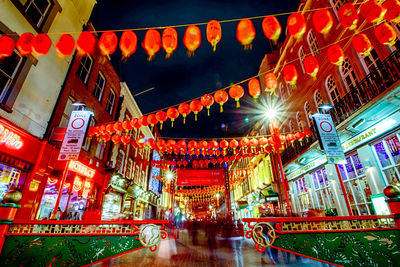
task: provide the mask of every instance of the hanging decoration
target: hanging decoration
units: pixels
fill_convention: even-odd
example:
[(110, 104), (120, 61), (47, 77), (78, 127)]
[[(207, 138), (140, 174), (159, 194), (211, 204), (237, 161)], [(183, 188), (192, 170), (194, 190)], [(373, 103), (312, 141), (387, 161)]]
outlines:
[(386, 12), (386, 8), (385, 10), (377, 1), (373, 0), (369, 0), (361, 5), (360, 12), (359, 12), (361, 16), (365, 18), (368, 22), (373, 23), (377, 23), (381, 21), (383, 19)]
[(201, 32), (199, 27), (194, 25), (189, 25), (186, 30), (183, 38), (183, 42), (188, 51), (187, 53), (189, 57), (194, 55), (195, 50), (200, 46), (201, 42)]
[(158, 111), (156, 114), (156, 118), (160, 123), (160, 130), (162, 130), (163, 123), (167, 120), (168, 116), (167, 118), (167, 113), (163, 111)]
[(183, 122), (185, 125), (185, 122), (186, 116), (190, 114), (191, 112), (190, 105), (186, 103), (181, 103), (178, 107), (179, 114), (180, 113), (183, 117)]
[(386, 0), (382, 5), (383, 8), (387, 10), (384, 17), (388, 22), (395, 23), (395, 24), (400, 23), (400, 2), (397, 0)]
[(94, 35), (90, 32), (86, 31), (82, 31), (79, 36), (76, 43), (76, 48), (79, 54), (82, 55), (93, 54), (94, 51), (96, 46), (97, 41)]
[(288, 64), (290, 65), (286, 65), (283, 69), (283, 76), (285, 81), (292, 86), (295, 86), (298, 78), (298, 75), (297, 70), (294, 64)]
[(143, 127), (145, 127), (149, 125), (149, 123), (147, 119), (147, 116), (144, 115), (142, 116), (138, 119), (139, 124)]
[(266, 90), (267, 91), (271, 93), (273, 93), (274, 92), (276, 88), (278, 83), (277, 84), (277, 79), (276, 75), (272, 72), (268, 73), (264, 76), (264, 78)]
[(261, 94), (261, 88), (259, 80), (256, 78), (252, 78), (248, 83), (248, 89), (249, 95), (253, 97), (254, 101), (257, 101), (258, 98)]
[(329, 32), (333, 25), (333, 21), (332, 16), (329, 10), (327, 9), (322, 9), (315, 11), (313, 14), (312, 19), (314, 27), (318, 33), (325, 34), (327, 34)]
[(239, 108), (240, 106), (239, 100), (243, 97), (244, 93), (244, 91), (243, 87), (237, 84), (235, 85), (234, 85), (229, 89), (229, 93), (230, 97), (234, 99), (236, 102), (236, 107)]
[(341, 65), (345, 57), (342, 49), (339, 45), (335, 44), (335, 45), (330, 46), (327, 51), (328, 58), (331, 63), (336, 65), (339, 66)]
[(396, 41), (397, 35), (393, 27), (386, 23), (382, 23), (375, 28), (375, 35), (378, 41), (383, 44), (392, 46), (394, 45)]
[(306, 24), (304, 16), (300, 13), (298, 12), (291, 14), (288, 19), (287, 26), (289, 35), (293, 36), (294, 38), (299, 39), (302, 37), (306, 30)]
[(314, 78), (316, 77), (319, 70), (319, 64), (315, 56), (309, 55), (311, 56), (306, 57), (304, 61), (304, 66), (306, 73), (313, 77)]
[(116, 34), (114, 32), (110, 31), (107, 31), (103, 32), (98, 43), (98, 48), (99, 46), (100, 51), (103, 55), (108, 56), (114, 53), (118, 45), (118, 38)]
[(120, 49), (122, 53), (122, 57), (124, 61), (125, 60), (128, 59), (131, 55), (135, 53), (137, 48), (137, 36), (133, 31), (127, 30), (128, 31), (124, 31), (120, 39), (119, 46)]
[(214, 96), (215, 102), (219, 104), (220, 106), (220, 111), (222, 114), (223, 110), (223, 106), (228, 100), (228, 95), (225, 90), (219, 90), (215, 92)]
[(149, 114), (147, 117), (147, 123), (151, 125), (151, 129), (153, 129), (153, 128), (158, 122), (158, 120), (155, 114)]
[(179, 117), (179, 113), (177, 109), (175, 108), (169, 108), (167, 111), (167, 116), (171, 121), (171, 127), (173, 127), (174, 120), (175, 120)]
[(18, 51), (22, 56), (26, 56), (31, 54), (32, 52), (32, 42), (34, 38), (34, 35), (30, 33), (23, 33), (19, 38), (16, 43), (16, 47)]
[(242, 19), (237, 25), (236, 36), (238, 41), (243, 45), (245, 50), (251, 49), (252, 45), (252, 41), (254, 40), (256, 33), (254, 26), (251, 20), (249, 19)]
[(41, 33), (37, 35), (36, 35), (32, 41), (32, 51), (35, 55), (39, 56), (43, 56), (47, 54), (52, 44), (51, 39), (47, 36), (49, 35)]
[(7, 57), (11, 56), (14, 50), (15, 46), (15, 41), (11, 37), (4, 35), (3, 34), (0, 38), (0, 59), (4, 57)]
[(210, 108), (214, 103), (214, 99), (212, 95), (208, 94), (204, 95), (203, 95), (200, 100), (202, 105), (206, 107), (207, 109), (207, 114), (209, 117), (210, 113)]
[(279, 22), (275, 16), (268, 16), (264, 18), (262, 22), (262, 28), (265, 36), (275, 44), (279, 38), (281, 34), (282, 28), (281, 30), (281, 26)]
[(201, 101), (197, 100), (193, 100), (192, 102), (191, 100), (190, 107), (191, 111), (195, 114), (195, 121), (197, 121), (197, 115), (201, 110), (202, 112), (203, 106), (202, 104)]
[(220, 42), (222, 34), (221, 26), (219, 22), (216, 20), (212, 20), (207, 23), (206, 33), (207, 37), (207, 40), (211, 45), (213, 49), (213, 53), (214, 51), (215, 53), (217, 44)]
[(354, 36), (352, 40), (352, 45), (356, 52), (361, 55), (364, 56), (369, 56), (371, 49), (372, 51), (372, 46), (370, 41), (366, 35), (361, 33), (359, 34)]
[(151, 29), (146, 32), (142, 45), (144, 49), (145, 49), (148, 55), (148, 61), (151, 61), (154, 57), (156, 53), (160, 50), (161, 44), (161, 38), (160, 34), (157, 30), (153, 29)]
[(170, 57), (172, 54), (177, 48), (178, 42), (178, 38), (177, 31), (172, 27), (169, 27), (165, 28), (162, 34), (162, 46), (166, 53), (166, 58), (170, 58)]
[(338, 15), (339, 21), (343, 28), (351, 30), (355, 29), (357, 26), (358, 21), (359, 17), (358, 16), (357, 11), (353, 4), (349, 3), (347, 3), (343, 5), (338, 9)]
[(69, 34), (62, 34), (55, 45), (54, 46), (55, 49), (59, 57), (65, 57), (70, 55), (73, 53), (75, 46), (75, 39)]

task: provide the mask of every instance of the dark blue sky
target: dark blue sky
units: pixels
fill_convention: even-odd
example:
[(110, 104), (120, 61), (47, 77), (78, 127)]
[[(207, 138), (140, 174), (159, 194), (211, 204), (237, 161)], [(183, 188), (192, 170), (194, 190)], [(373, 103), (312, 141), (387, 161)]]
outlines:
[[(138, 51), (125, 63), (121, 61), (119, 51), (113, 57), (113, 63), (122, 80), (127, 82), (133, 94), (155, 87), (155, 89), (136, 97), (137, 102), (143, 113), (147, 113), (168, 107), (201, 96), (253, 76), (257, 74), (264, 55), (270, 51), (269, 41), (264, 36), (261, 26), (262, 19), (254, 19), (253, 23), (256, 29), (256, 37), (253, 43), (253, 49), (245, 51), (236, 38), (236, 26), (238, 22), (232, 22), (222, 23), (222, 38), (214, 54), (206, 38), (206, 25), (199, 26), (202, 32), (202, 44), (196, 51), (193, 57), (188, 58), (182, 40), (186, 27), (176, 28), (178, 35), (178, 48), (169, 59), (165, 59), (165, 53), (162, 49), (156, 55), (153, 61), (148, 62), (146, 53), (140, 45), (144, 37), (145, 31), (135, 31), (138, 36)], [(176, 25), (207, 22), (212, 19), (224, 20), (267, 15), (295, 11), (298, 5), (299, 0), (281, 0), (247, 1), (243, 0), (219, 1), (200, 0), (196, 1), (158, 1), (102, 0), (95, 6), (92, 16), (92, 22), (97, 30), (108, 30)], [(194, 115), (190, 114), (184, 126), (180, 117), (171, 129), (169, 120), (165, 123), (161, 135), (167, 137), (222, 137), (226, 134), (231, 135), (241, 135), (252, 123), (244, 123), (244, 117), (253, 115), (246, 113), (245, 108), (235, 109), (234, 102), (231, 98), (224, 109), (224, 113), (220, 114), (216, 103), (211, 109), (211, 116), (207, 117), (205, 109), (199, 114), (198, 121), (194, 122)], [(277, 16), (283, 27), (286, 25), (287, 16)], [(228, 125), (227, 130), (221, 128), (221, 124)], [(247, 83), (244, 88), (247, 95)], [(246, 105), (243, 100), (242, 106)]]

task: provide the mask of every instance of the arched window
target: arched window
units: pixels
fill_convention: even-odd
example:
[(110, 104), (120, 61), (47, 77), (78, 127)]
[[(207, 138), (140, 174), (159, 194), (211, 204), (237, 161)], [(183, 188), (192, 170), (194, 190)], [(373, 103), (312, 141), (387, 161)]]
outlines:
[(311, 125), (310, 119), (309, 117), (311, 114), (311, 107), (308, 101), (306, 103), (305, 101), (304, 108), (304, 112), (306, 117), (307, 123), (310, 128)]
[(313, 56), (317, 56), (320, 52), (319, 46), (316, 38), (312, 30), (310, 30), (307, 36), (307, 41), (311, 52)]
[(295, 129), (294, 125), (293, 120), (289, 120), (289, 129), (290, 133), (294, 133), (295, 131)]
[(338, 17), (337, 13), (340, 7), (346, 3), (346, 0), (330, 0), (330, 3), (332, 7), (337, 18), (338, 18)]
[(367, 74), (377, 69), (378, 67), (382, 62), (377, 53), (374, 47), (370, 52), (370, 54), (369, 56), (359, 55), (359, 56), (362, 60), (362, 62)]
[(332, 104), (335, 106), (338, 102), (340, 97), (338, 89), (332, 75), (329, 75), (326, 79), (325, 84), (326, 90), (328, 94)]
[(317, 111), (318, 109), (318, 108), (323, 102), (320, 90), (318, 88), (314, 93), (314, 101), (316, 109)]
[(297, 128), (301, 131), (303, 129), (302, 125), (302, 121), (301, 114), (300, 112), (297, 112), (296, 115)]
[(303, 64), (305, 57), (305, 52), (303, 46), (301, 46), (298, 51), (298, 56), (300, 63), (303, 73), (305, 73), (304, 64), (303, 66), (304, 62)]
[(342, 63), (341, 67), (340, 65), (340, 70), (341, 76), (343, 80), (348, 91), (352, 89), (352, 88), (356, 86), (356, 83), (357, 79), (354, 71), (350, 62), (348, 58), (346, 58)]

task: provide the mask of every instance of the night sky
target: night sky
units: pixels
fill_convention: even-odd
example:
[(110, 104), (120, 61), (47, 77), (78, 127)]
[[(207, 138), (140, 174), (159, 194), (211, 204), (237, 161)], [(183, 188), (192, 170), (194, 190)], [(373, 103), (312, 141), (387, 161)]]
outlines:
[[(202, 42), (193, 57), (188, 57), (182, 41), (186, 27), (176, 28), (178, 35), (178, 48), (170, 58), (166, 60), (164, 49), (160, 50), (152, 61), (148, 62), (146, 51), (140, 46), (145, 34), (145, 30), (135, 31), (138, 37), (138, 50), (125, 63), (120, 60), (121, 56), (118, 50), (112, 57), (114, 65), (122, 80), (126, 82), (134, 95), (150, 88), (154, 89), (135, 98), (143, 114), (166, 108), (199, 97), (248, 78), (257, 75), (262, 60), (265, 54), (271, 51), (269, 41), (265, 38), (261, 26), (262, 18), (252, 20), (256, 30), (256, 37), (254, 41), (252, 50), (245, 51), (236, 38), (236, 31), (237, 21), (221, 23), (222, 31), (222, 38), (214, 54), (206, 38), (206, 25), (199, 25), (202, 32)], [(162, 1), (101, 0), (94, 8), (91, 20), (98, 31), (109, 30), (142, 28), (207, 22), (212, 19), (225, 20), (268, 15), (295, 11), (298, 6), (299, 0), (279, 0), (247, 1), (243, 0), (217, 1), (202, 0), (198, 1)], [(181, 137), (206, 138), (230, 136), (240, 136), (250, 128), (254, 122), (253, 116), (248, 108), (255, 104), (247, 94), (247, 83), (242, 85), (245, 90), (245, 97), (241, 100), (242, 108), (236, 109), (234, 100), (230, 98), (224, 106), (224, 113), (219, 114), (219, 105), (215, 104), (211, 107), (211, 116), (207, 117), (206, 108), (199, 115), (196, 123), (192, 112), (188, 117), (184, 126), (180, 116), (172, 128), (169, 120), (164, 123), (163, 131), (159, 131), (163, 137)], [(285, 33), (287, 15), (277, 17), (282, 25), (282, 32)], [(247, 123), (246, 116), (250, 119)]]

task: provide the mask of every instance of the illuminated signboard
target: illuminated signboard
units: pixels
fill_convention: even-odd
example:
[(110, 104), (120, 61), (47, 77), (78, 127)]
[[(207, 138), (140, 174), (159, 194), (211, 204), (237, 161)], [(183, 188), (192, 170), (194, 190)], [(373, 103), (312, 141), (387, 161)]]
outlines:
[[(155, 178), (160, 176), (160, 168), (154, 167), (151, 168), (151, 173), (149, 183), (149, 190), (153, 192), (158, 195), (159, 194), (161, 193), (161, 181), (160, 181)], [(153, 151), (153, 155), (152, 159), (153, 161), (157, 161), (161, 160), (161, 158), (159, 154), (155, 151)]]
[(10, 148), (19, 150), (18, 149), (22, 148), (23, 144), (23, 141), (22, 141), (20, 136), (12, 131), (11, 131), (7, 129), (1, 124), (0, 125), (0, 144), (3, 144)]
[(93, 178), (95, 174), (95, 170), (92, 169), (81, 163), (77, 161), (72, 161), (72, 159), (69, 163), (69, 165), (68, 169), (86, 177)]

